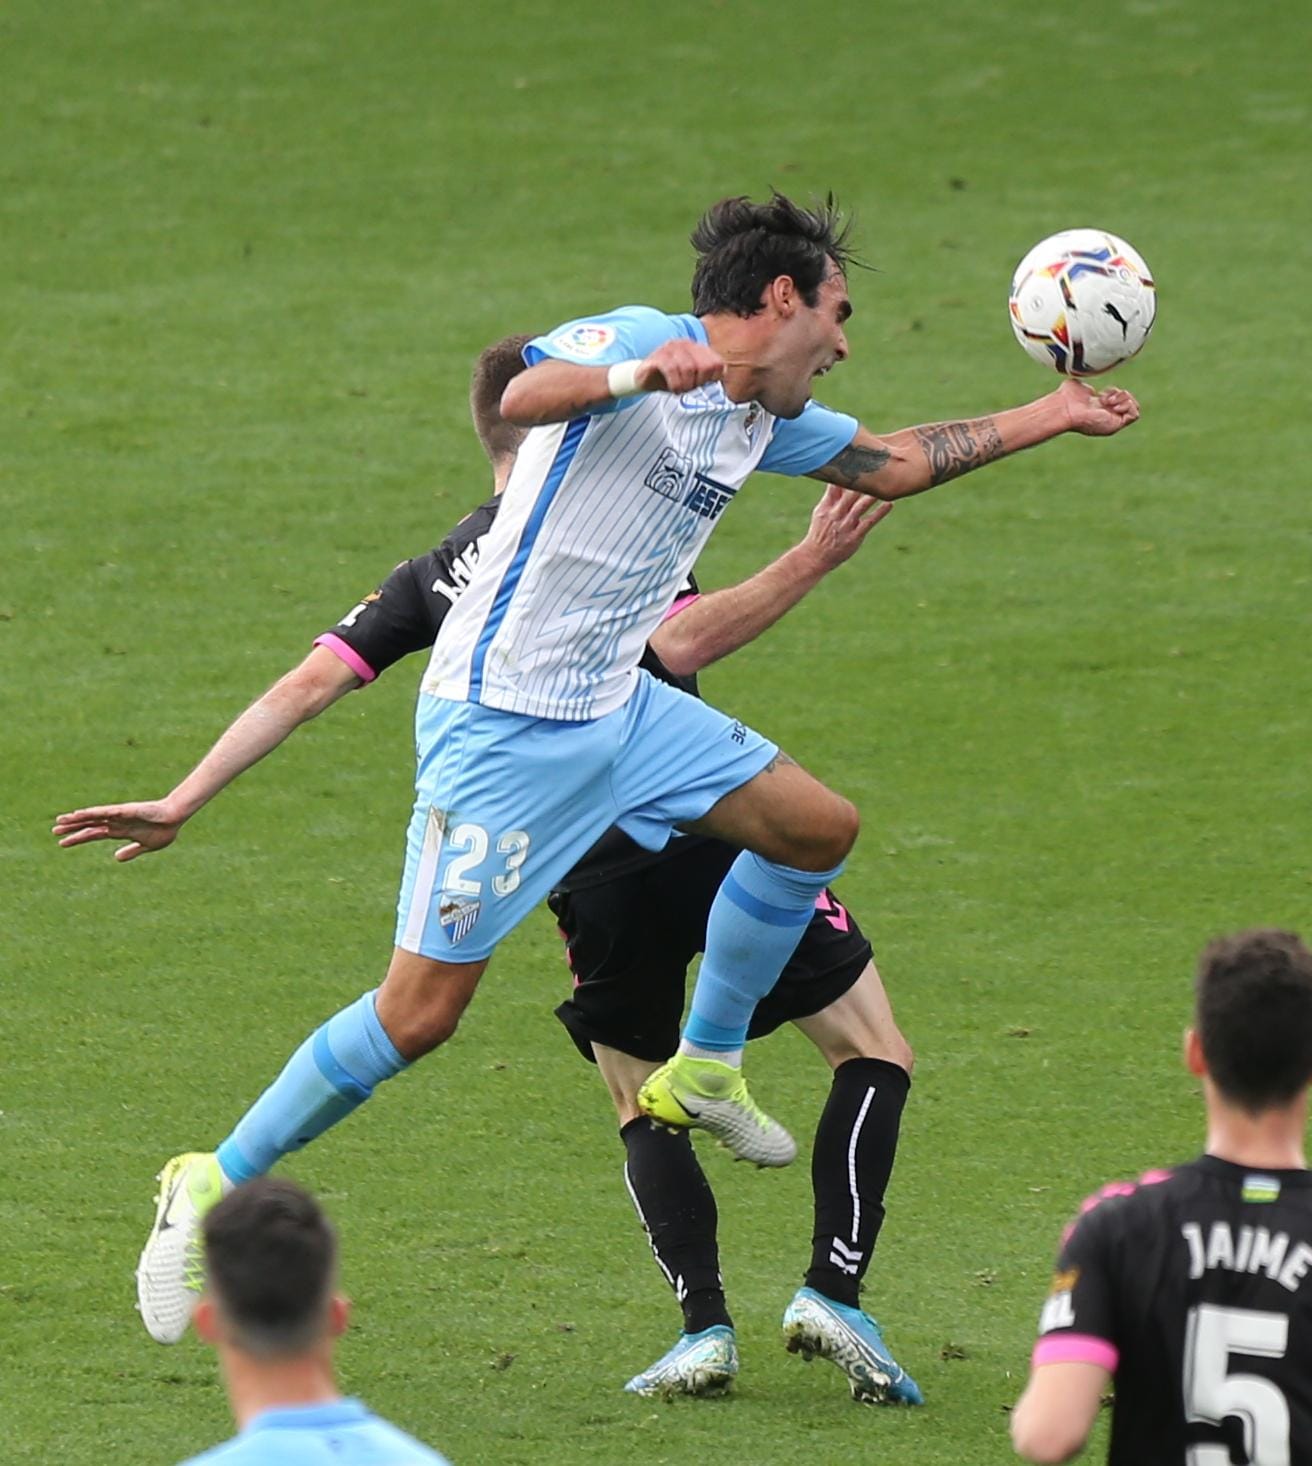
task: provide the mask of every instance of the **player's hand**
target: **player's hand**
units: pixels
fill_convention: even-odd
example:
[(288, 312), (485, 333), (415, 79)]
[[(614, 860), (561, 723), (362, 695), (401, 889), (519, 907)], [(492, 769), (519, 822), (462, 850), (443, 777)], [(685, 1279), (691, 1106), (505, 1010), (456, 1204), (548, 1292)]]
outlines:
[(672, 340), (664, 343), (645, 358), (637, 369), (637, 384), (643, 392), (662, 391), (681, 393), (723, 378), (726, 366), (723, 358), (708, 346), (693, 341)]
[(52, 831), (62, 847), (66, 848), (101, 840), (125, 840), (129, 842), (114, 852), (116, 861), (129, 861), (142, 854), (163, 849), (173, 843), (184, 821), (172, 813), (165, 801), (147, 802), (91, 807), (57, 815)]
[(1141, 412), (1135, 398), (1123, 389), (1112, 387), (1096, 390), (1084, 382), (1068, 378), (1054, 393), (1066, 410), (1071, 430), (1088, 436), (1107, 436), (1117, 433), (1137, 420)]
[(893, 510), (893, 503), (831, 484), (825, 491), (812, 512), (810, 525), (802, 545), (814, 554), (826, 572), (845, 562), (857, 551), (870, 531)]

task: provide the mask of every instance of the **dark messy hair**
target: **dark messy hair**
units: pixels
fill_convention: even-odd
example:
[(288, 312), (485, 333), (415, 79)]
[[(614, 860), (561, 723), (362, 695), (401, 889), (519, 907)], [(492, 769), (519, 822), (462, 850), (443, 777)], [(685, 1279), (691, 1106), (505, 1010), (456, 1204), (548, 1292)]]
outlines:
[(731, 313), (745, 318), (762, 310), (762, 293), (780, 275), (791, 276), (807, 306), (814, 306), (831, 260), (843, 274), (856, 259), (847, 243), (851, 225), (843, 216), (831, 194), (807, 210), (773, 189), (769, 201), (757, 204), (744, 197), (725, 198), (712, 206), (700, 219), (690, 238), (698, 257), (692, 283), (693, 311), (697, 314)]
[(1276, 929), (1257, 929), (1214, 940), (1201, 955), (1197, 979), (1195, 1024), (1211, 1078), (1224, 1097), (1252, 1113), (1291, 1102), (1312, 1078), (1312, 955), (1296, 934)]
[(310, 1350), (322, 1336), (335, 1277), (337, 1248), (334, 1230), (316, 1201), (300, 1187), (287, 1179), (263, 1177), (237, 1187), (206, 1214), (202, 1224), (207, 1285), (238, 1347), (250, 1355), (267, 1358), (289, 1357)]
[(470, 408), (476, 432), (488, 457), (495, 467), (516, 455), (527, 431), (505, 421), (500, 414), (500, 400), (509, 382), (526, 368), (521, 352), (533, 336), (518, 334), (505, 337), (484, 349), (475, 362), (471, 378)]

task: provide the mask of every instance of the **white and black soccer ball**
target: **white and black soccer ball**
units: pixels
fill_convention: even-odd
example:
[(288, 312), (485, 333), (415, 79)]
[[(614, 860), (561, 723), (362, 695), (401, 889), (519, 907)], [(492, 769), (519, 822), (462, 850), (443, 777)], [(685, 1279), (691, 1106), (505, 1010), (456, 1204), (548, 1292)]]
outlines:
[(1012, 326), (1018, 341), (1033, 359), (1066, 376), (1087, 377), (1109, 371), (1136, 354), (1144, 346), (1156, 317), (1156, 288), (1146, 262), (1126, 241), (1099, 229), (1084, 228), (1062, 231), (1040, 242), (1023, 258), (1013, 275), (1009, 303)]

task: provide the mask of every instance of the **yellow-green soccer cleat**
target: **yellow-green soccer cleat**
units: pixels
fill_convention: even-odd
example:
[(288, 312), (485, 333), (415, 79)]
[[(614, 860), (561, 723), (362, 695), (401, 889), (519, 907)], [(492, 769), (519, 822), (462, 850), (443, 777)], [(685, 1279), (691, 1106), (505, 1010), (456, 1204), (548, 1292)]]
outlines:
[(676, 1128), (703, 1128), (739, 1157), (762, 1167), (783, 1167), (796, 1157), (796, 1143), (786, 1130), (762, 1111), (752, 1098), (739, 1069), (719, 1061), (677, 1055), (647, 1078), (637, 1094), (639, 1108), (657, 1123)]
[(229, 1188), (214, 1153), (187, 1153), (171, 1158), (157, 1178), (160, 1184), (154, 1225), (139, 1259), (136, 1273), (138, 1306), (147, 1331), (158, 1343), (177, 1343), (185, 1333), (203, 1286), (203, 1261), (199, 1222)]

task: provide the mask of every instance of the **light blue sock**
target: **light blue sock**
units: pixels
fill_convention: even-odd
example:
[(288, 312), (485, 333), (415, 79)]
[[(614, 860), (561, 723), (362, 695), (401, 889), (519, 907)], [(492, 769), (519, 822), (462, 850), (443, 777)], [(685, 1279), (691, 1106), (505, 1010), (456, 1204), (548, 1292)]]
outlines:
[(407, 1064), (390, 1041), (376, 1014), (374, 989), (332, 1017), (297, 1049), (273, 1083), (264, 1091), (218, 1148), (218, 1160), (225, 1174), (236, 1184), (264, 1174), (284, 1155), (304, 1146), (369, 1099), (377, 1083), (398, 1073)]
[(686, 1042), (708, 1051), (729, 1053), (742, 1049), (751, 1017), (759, 1000), (771, 989), (796, 948), (813, 913), (816, 899), (842, 868), (816, 873), (781, 866), (744, 851), (738, 856), (719, 889), (708, 918), (706, 947), (683, 1036)]

